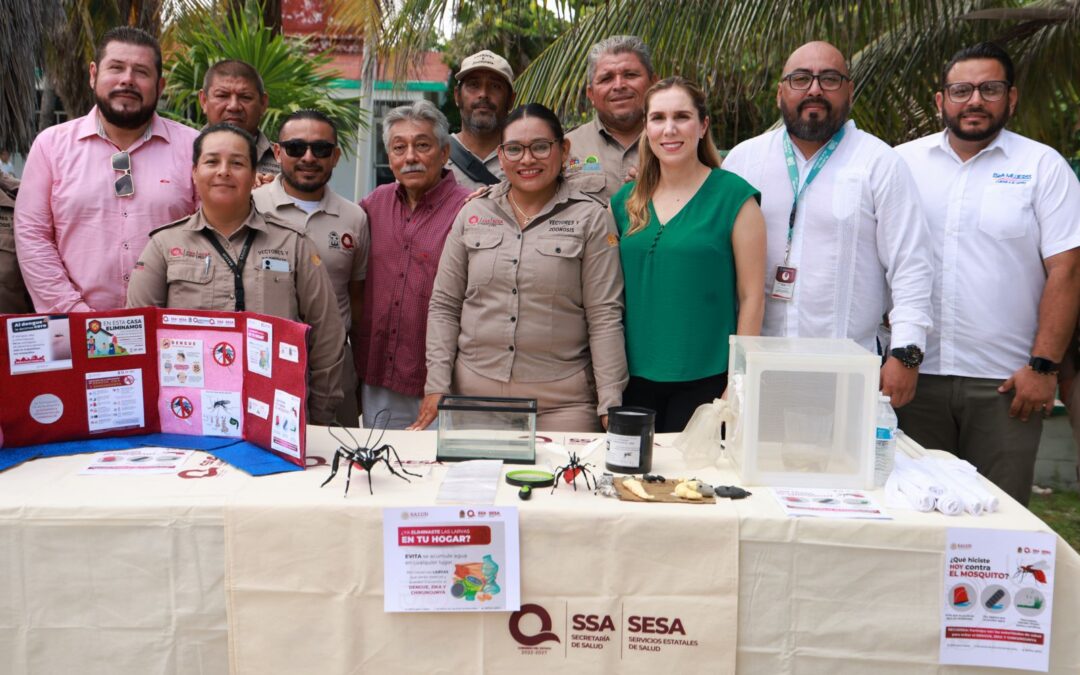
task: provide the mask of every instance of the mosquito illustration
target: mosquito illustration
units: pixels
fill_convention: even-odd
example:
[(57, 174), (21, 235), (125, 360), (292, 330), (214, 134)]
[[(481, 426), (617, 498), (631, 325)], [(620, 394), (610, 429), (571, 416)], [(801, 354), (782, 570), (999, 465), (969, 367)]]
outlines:
[(1043, 584), (1047, 584), (1047, 577), (1045, 571), (1049, 566), (1045, 559), (1030, 565), (1019, 565), (1013, 576), (1013, 580), (1018, 584), (1022, 584), (1027, 574), (1031, 574), (1038, 583)]

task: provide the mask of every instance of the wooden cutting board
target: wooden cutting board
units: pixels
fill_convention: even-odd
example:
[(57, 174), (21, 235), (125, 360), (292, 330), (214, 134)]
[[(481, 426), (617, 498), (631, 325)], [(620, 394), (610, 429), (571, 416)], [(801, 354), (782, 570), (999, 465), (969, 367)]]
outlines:
[(663, 483), (648, 483), (641, 481), (646, 493), (654, 496), (654, 500), (647, 500), (640, 498), (623, 485), (622, 476), (617, 476), (614, 481), (615, 488), (620, 500), (634, 502), (657, 503), (702, 504), (711, 504), (716, 503), (715, 497), (711, 496), (696, 500), (690, 500), (679, 498), (673, 494), (677, 482), (670, 479)]

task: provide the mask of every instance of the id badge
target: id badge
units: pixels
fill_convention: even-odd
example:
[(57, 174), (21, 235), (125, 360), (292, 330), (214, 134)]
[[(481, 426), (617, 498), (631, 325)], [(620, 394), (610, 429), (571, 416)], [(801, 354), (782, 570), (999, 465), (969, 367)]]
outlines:
[(793, 297), (797, 273), (797, 269), (793, 267), (781, 266), (777, 266), (771, 297), (776, 299), (785, 300), (791, 300)]

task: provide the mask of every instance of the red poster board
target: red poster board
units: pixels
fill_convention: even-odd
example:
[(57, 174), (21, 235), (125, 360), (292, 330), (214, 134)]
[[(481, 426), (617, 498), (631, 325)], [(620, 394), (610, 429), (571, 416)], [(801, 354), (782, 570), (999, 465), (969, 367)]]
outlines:
[(303, 467), (305, 459), (307, 324), (253, 313), (140, 308), (136, 309), (61, 315), (3, 315), (0, 319), (0, 426), (3, 448), (56, 442), (164, 432), (188, 435), (232, 437), (249, 441)]

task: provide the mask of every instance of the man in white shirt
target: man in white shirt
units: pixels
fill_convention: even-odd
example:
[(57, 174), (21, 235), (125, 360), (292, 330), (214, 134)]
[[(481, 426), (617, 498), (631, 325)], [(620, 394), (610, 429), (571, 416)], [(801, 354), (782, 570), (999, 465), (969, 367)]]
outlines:
[(843, 54), (826, 42), (811, 42), (797, 49), (788, 59), (776, 98), (786, 126), (741, 143), (726, 157), (722, 168), (738, 174), (760, 190), (767, 231), (766, 304), (762, 334), (772, 336), (850, 338), (868, 350), (881, 354), (885, 346), (877, 343), (878, 328), (887, 312), (892, 332), (892, 349), (881, 370), (881, 388), (897, 409), (909, 402), (914, 394), (927, 332), (930, 326), (930, 286), (933, 275), (929, 233), (910, 174), (895, 152), (879, 139), (860, 130), (848, 118), (854, 90)]
[(1063, 158), (1051, 148), (1003, 129), (1016, 107), (1018, 96), (1010, 57), (998, 45), (984, 43), (959, 51), (943, 70), (942, 89), (934, 97), (947, 129), (896, 148), (914, 174), (931, 229), (936, 266), (932, 297), (935, 331), (930, 335), (915, 401), (898, 414), (901, 428), (924, 446), (949, 450), (972, 463), (988, 478), (1023, 504), (1028, 503), (1043, 414), (1052, 409), (1059, 367), (1077, 320), (1080, 282), (1080, 184)]
[[(306, 234), (313, 242), (328, 274), (349, 339), (355, 343), (355, 331), (359, 326), (362, 308), (370, 238), (367, 215), (359, 205), (345, 199), (332, 190), (328, 184), (341, 155), (335, 122), (319, 111), (302, 109), (291, 113), (281, 125), (278, 142), (272, 148), (282, 173), (268, 183), (255, 190), (252, 195), (256, 209), (266, 217)], [(336, 422), (347, 427), (359, 427), (358, 383), (351, 346), (346, 346), (342, 377), (343, 399), (337, 411)]]

